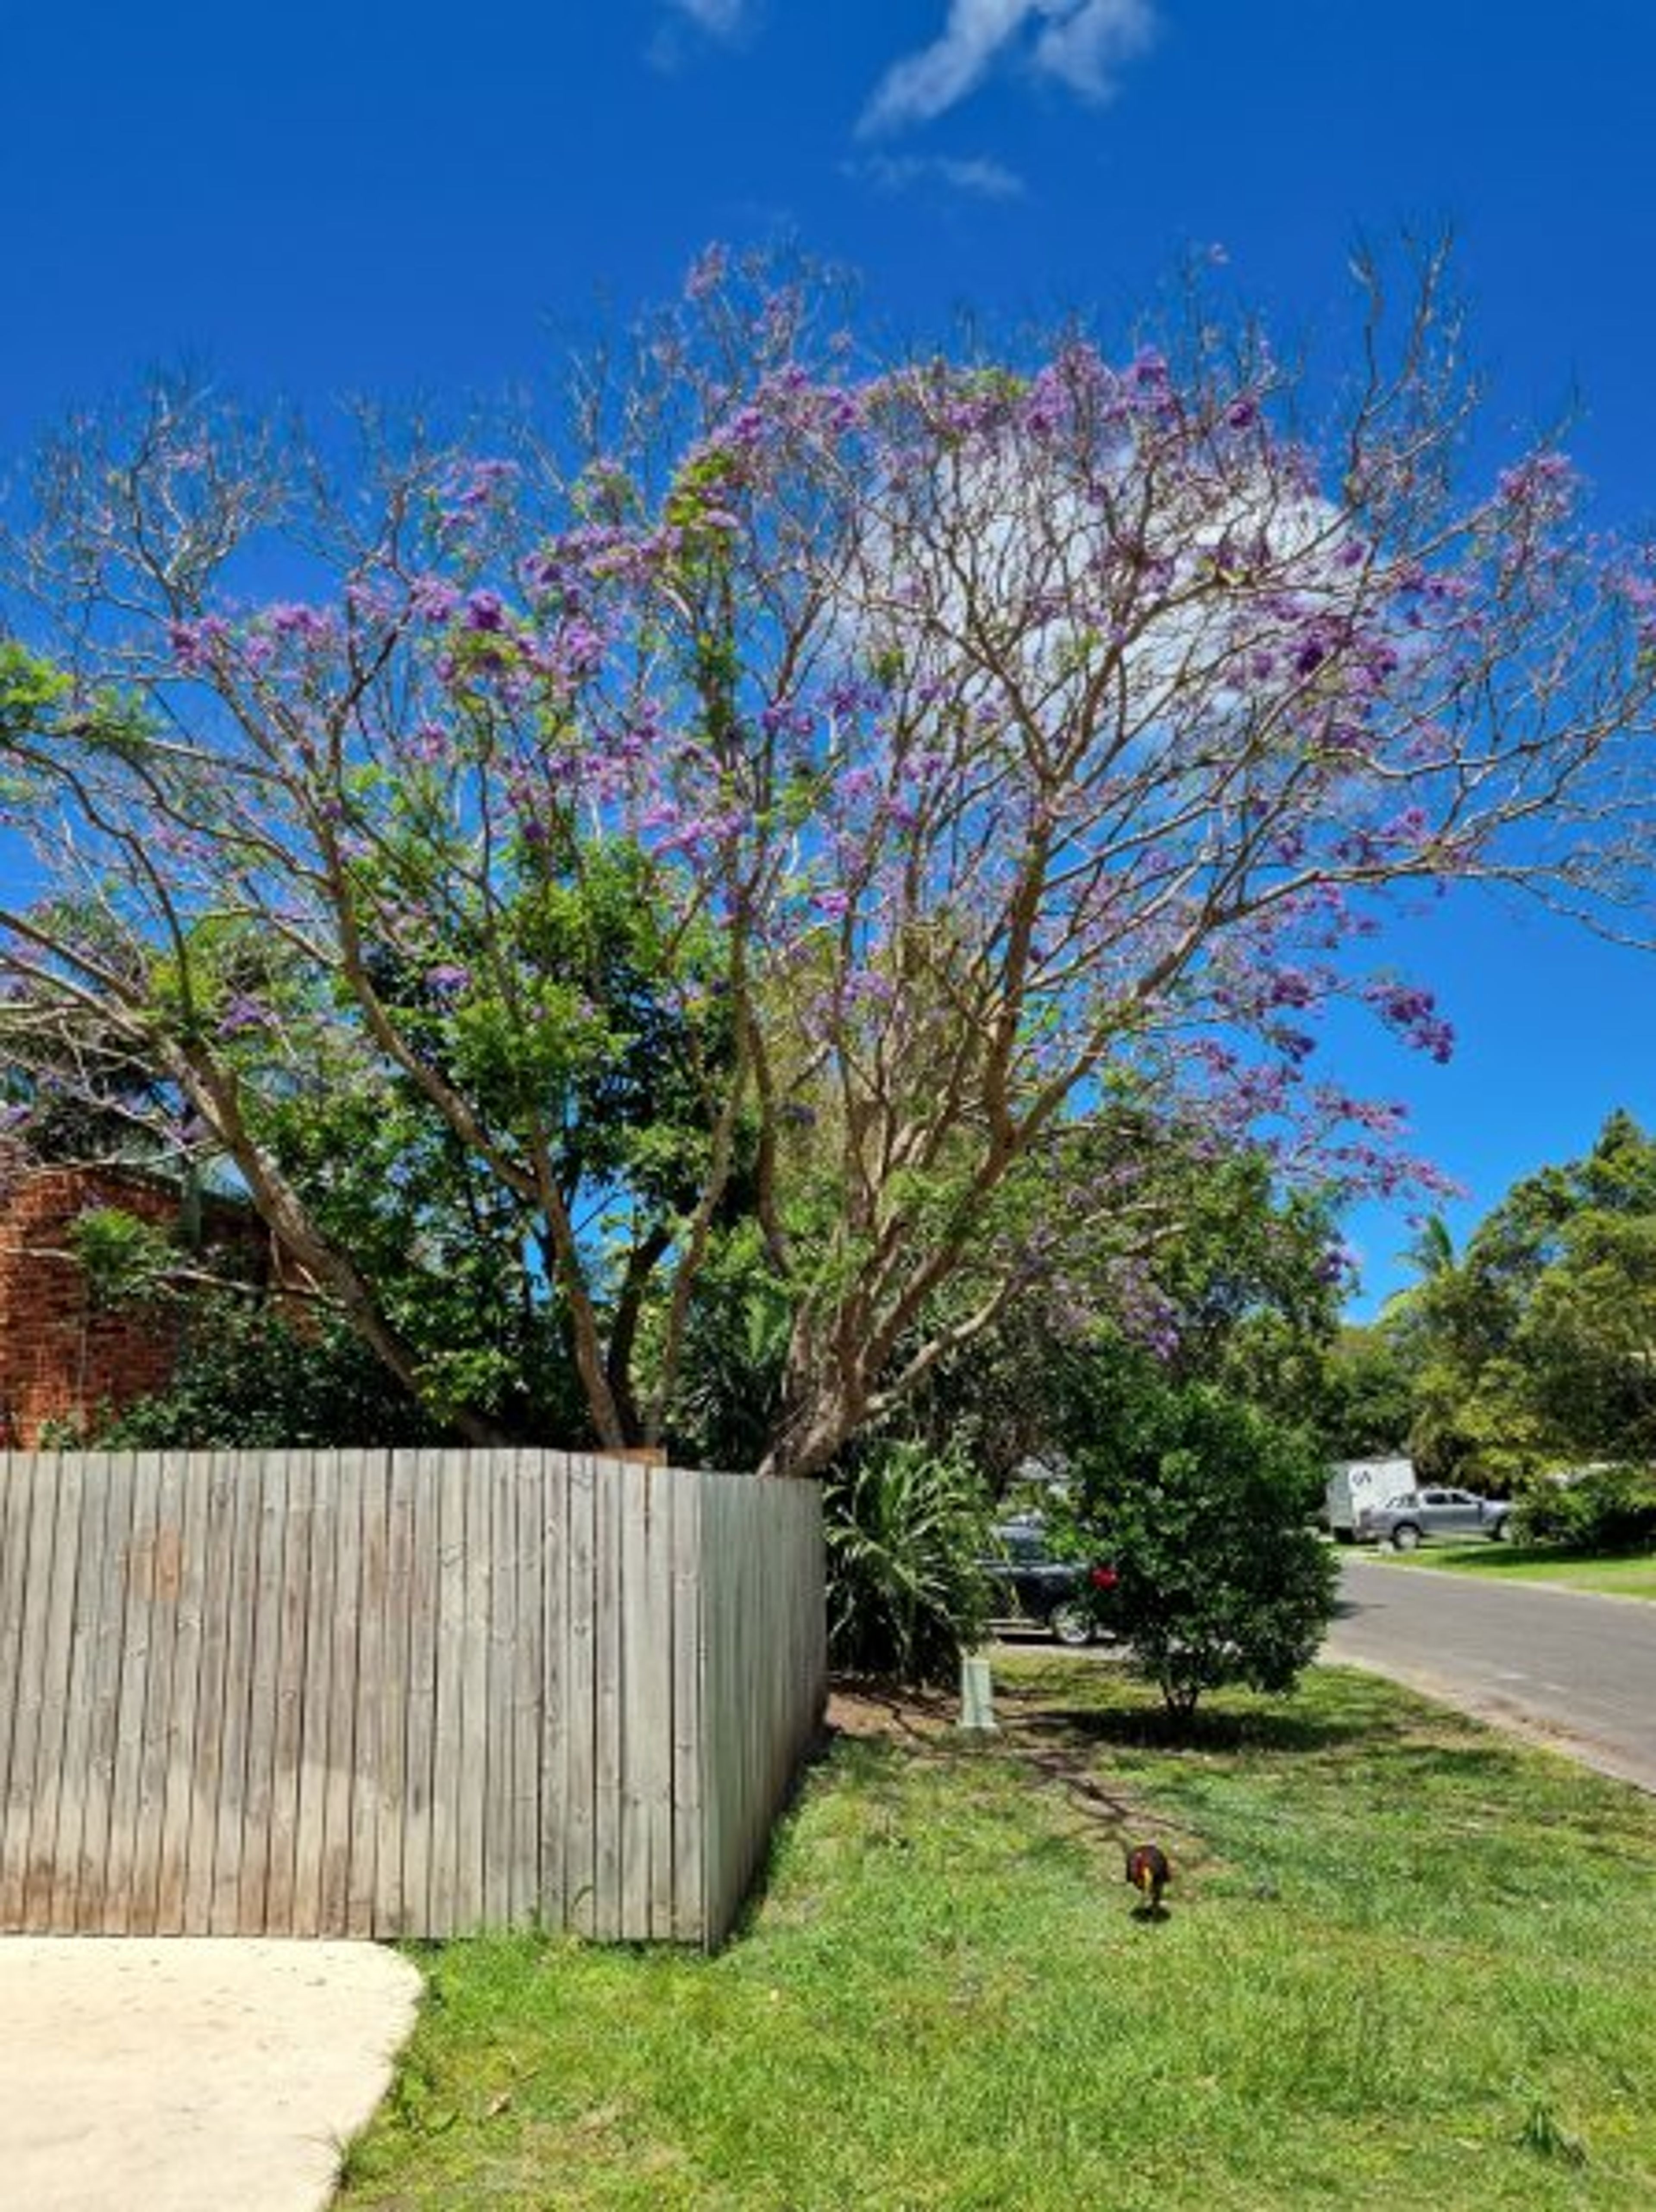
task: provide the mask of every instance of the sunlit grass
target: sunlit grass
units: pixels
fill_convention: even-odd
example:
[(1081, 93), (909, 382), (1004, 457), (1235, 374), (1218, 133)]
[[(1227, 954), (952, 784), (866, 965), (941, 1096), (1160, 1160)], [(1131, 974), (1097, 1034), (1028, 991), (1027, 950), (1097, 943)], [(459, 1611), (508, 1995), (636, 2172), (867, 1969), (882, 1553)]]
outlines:
[(1614, 1555), (1597, 1558), (1575, 1557), (1546, 1546), (1496, 1545), (1485, 1540), (1470, 1544), (1428, 1546), (1407, 1555), (1382, 1554), (1389, 1562), (1404, 1567), (1418, 1566), (1471, 1574), (1493, 1581), (1538, 1581), (1606, 1594), (1656, 1600), (1656, 1553)]
[[(1144, 1697), (1109, 1665), (1016, 1658), (998, 1668), (1005, 1735), (981, 1749), (944, 1730), (890, 1739), (841, 1736), (807, 1782), (745, 1931), (717, 1959), (501, 1939), (422, 1952), (430, 1995), (388, 2106), (349, 2159), (349, 2208), (755, 2207), (839, 2212), (840, 2208), (1142, 2208), (1638, 2206), (1656, 2203), (1656, 2114), (1647, 2085), (1656, 2034), (1656, 1805), (1633, 1791), (1519, 1748), (1370, 1677), (1325, 1671), (1289, 1706), (1222, 1699), (1193, 1748), (1170, 1747)], [(1121, 1871), (1121, 1837), (1161, 1840), (1176, 1865), (1166, 1921), (1138, 1920)]]

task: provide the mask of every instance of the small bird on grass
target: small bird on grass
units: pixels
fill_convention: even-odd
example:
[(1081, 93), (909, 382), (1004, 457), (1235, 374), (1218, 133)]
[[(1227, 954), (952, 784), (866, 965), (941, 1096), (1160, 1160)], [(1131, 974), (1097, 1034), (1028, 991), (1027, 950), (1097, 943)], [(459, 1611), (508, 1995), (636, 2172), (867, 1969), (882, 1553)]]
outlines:
[(1142, 1901), (1138, 1912), (1140, 1917), (1157, 1919), (1166, 1917), (1162, 1894), (1172, 1878), (1172, 1868), (1164, 1850), (1152, 1843), (1128, 1848), (1125, 1853), (1125, 1879), (1139, 1892)]

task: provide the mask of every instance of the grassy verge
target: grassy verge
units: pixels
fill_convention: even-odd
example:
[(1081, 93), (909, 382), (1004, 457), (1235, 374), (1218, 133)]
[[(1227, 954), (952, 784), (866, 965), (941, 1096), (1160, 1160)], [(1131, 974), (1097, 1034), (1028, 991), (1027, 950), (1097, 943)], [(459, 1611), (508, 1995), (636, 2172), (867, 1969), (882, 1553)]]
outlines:
[[(1004, 1735), (974, 1748), (923, 1711), (853, 1708), (778, 1839), (767, 1888), (741, 1936), (717, 1960), (507, 1939), (422, 1951), (431, 1992), (386, 2107), (347, 2156), (346, 2208), (772, 2208), (795, 2212), (931, 2207), (1168, 2212), (1168, 2208), (1642, 2206), (1656, 2203), (1656, 2110), (1647, 2091), (1656, 2033), (1656, 1804), (1356, 1674), (1319, 1672), (1290, 1706), (1222, 1699), (1194, 1749), (1169, 1748), (1144, 1698), (1110, 1665), (1019, 1658), (998, 1668)], [(1121, 1838), (1161, 1839), (1177, 1869), (1165, 1921), (1137, 1919), (1121, 1873)]]
[(1635, 1554), (1592, 1558), (1573, 1556), (1547, 1546), (1495, 1545), (1486, 1540), (1472, 1543), (1430, 1545), (1401, 1556), (1383, 1549), (1378, 1555), (1397, 1564), (1473, 1575), (1490, 1581), (1538, 1581), (1607, 1594), (1656, 1600), (1656, 1554)]

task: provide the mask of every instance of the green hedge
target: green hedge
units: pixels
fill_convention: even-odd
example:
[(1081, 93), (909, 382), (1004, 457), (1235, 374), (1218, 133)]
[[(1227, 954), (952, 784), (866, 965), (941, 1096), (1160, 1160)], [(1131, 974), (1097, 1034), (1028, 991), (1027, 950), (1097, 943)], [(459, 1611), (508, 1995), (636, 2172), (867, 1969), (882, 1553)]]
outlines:
[(1656, 1548), (1656, 1469), (1622, 1466), (1593, 1470), (1568, 1485), (1547, 1485), (1531, 1492), (1518, 1504), (1514, 1517), (1517, 1532), (1522, 1540), (1552, 1544), (1580, 1552), (1642, 1551)]

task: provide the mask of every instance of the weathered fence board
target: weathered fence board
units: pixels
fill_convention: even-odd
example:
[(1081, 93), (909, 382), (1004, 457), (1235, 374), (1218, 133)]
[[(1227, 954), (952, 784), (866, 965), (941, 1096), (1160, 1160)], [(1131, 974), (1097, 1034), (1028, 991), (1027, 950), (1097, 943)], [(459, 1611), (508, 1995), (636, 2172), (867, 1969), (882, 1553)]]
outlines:
[(825, 1673), (821, 1511), (814, 1487), (546, 1452), (0, 1455), (0, 1930), (433, 1936), (530, 1922), (612, 1938), (719, 1942), (738, 1909), (822, 1702)]
[[(702, 1594), (702, 1668), (706, 1690), (700, 1737), (706, 1841), (702, 1922), (728, 1928), (761, 1859), (775, 1811), (787, 1789), (796, 1760), (782, 1747), (804, 1741), (817, 1717), (814, 1688), (826, 1679), (826, 1639), (820, 1513), (816, 1497), (803, 1486), (780, 1482), (751, 1485), (743, 1478), (713, 1476), (703, 1485), (698, 1569)], [(755, 1668), (751, 1653), (767, 1654), (767, 1663)]]

